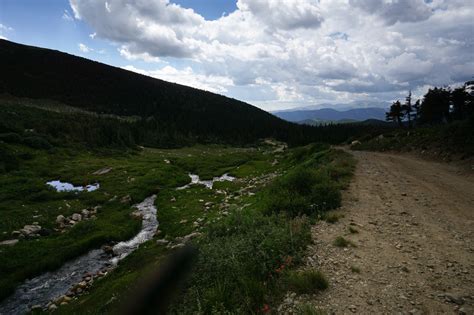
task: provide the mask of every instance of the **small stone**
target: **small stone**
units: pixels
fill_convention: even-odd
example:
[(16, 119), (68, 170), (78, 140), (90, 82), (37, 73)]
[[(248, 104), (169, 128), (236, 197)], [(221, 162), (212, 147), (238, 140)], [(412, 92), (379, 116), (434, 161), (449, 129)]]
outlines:
[(129, 203), (131, 202), (131, 198), (130, 195), (125, 195), (127, 196), (122, 197), (120, 201), (121, 203), (126, 204), (124, 203)]
[(21, 232), (20, 231), (16, 231), (16, 230), (12, 232), (11, 235), (11, 236), (15, 237), (19, 237), (21, 234)]
[(474, 307), (466, 306), (462, 306), (464, 307), (459, 308), (458, 312), (460, 313), (458, 314), (465, 315), (469, 315), (474, 314)]
[(462, 297), (458, 295), (451, 293), (447, 293), (444, 295), (446, 300), (450, 302), (455, 304), (460, 305), (464, 304), (464, 301)]
[(357, 307), (355, 305), (351, 305), (348, 307), (351, 312), (354, 313), (357, 311)]
[(86, 288), (87, 284), (87, 282), (85, 281), (81, 281), (78, 285), (78, 287), (83, 289)]
[(181, 248), (185, 246), (185, 244), (181, 243), (179, 244), (178, 244), (171, 246), (171, 249), (176, 249)]
[(160, 239), (155, 242), (159, 245), (166, 245), (170, 242), (168, 240), (164, 239)]
[(42, 308), (41, 305), (37, 304), (32, 306), (31, 306), (30, 310), (32, 311), (36, 310), (40, 310)]
[(71, 219), (77, 222), (81, 221), (82, 219), (82, 218), (81, 214), (77, 213), (74, 213), (71, 217)]
[(92, 173), (94, 175), (102, 175), (106, 174), (112, 170), (112, 167), (107, 167), (100, 169)]
[(137, 210), (131, 213), (132, 218), (133, 217), (139, 219), (141, 219), (143, 216), (142, 212), (138, 210)]
[(53, 311), (57, 309), (57, 308), (56, 304), (51, 304), (48, 308), (48, 310)]
[(19, 242), (19, 240), (17, 239), (10, 239), (12, 240), (7, 240), (0, 242), (0, 246), (4, 245), (7, 246), (12, 246)]
[(102, 250), (107, 254), (112, 255), (114, 254), (113, 247), (108, 245), (104, 245), (103, 247), (102, 245)]
[(90, 213), (89, 210), (85, 209), (84, 209), (80, 211), (82, 212), (81, 213), (84, 218), (87, 218), (88, 217)]
[(184, 224), (188, 222), (186, 219), (184, 219), (179, 222), (180, 224)]

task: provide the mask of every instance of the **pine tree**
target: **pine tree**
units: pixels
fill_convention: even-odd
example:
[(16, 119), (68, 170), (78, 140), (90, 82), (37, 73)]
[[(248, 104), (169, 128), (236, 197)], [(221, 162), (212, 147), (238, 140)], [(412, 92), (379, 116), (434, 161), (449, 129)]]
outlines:
[(463, 120), (466, 117), (467, 107), (469, 96), (469, 95), (466, 91), (464, 86), (451, 91), (451, 100), (453, 107), (453, 111), (452, 113), (453, 119)]
[(386, 120), (389, 121), (397, 122), (399, 126), (402, 126), (402, 120), (404, 115), (403, 112), (401, 103), (398, 100), (392, 104), (390, 108), (389, 112), (386, 113)]
[(412, 126), (412, 115), (413, 109), (411, 101), (412, 94), (411, 90), (410, 90), (405, 102), (402, 106), (402, 112), (404, 117), (407, 117), (408, 121), (408, 125), (410, 129)]

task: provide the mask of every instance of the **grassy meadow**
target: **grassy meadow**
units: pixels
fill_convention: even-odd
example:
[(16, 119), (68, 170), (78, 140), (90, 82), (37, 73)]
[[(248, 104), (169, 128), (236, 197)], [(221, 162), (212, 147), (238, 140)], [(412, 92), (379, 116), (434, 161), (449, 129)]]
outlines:
[[(22, 134), (19, 139), (11, 133), (0, 134), (3, 168), (0, 174), (0, 241), (11, 239), (12, 232), (35, 222), (49, 233), (41, 237), (20, 239), (14, 246), (0, 246), (0, 299), (4, 299), (21, 283), (27, 279), (59, 267), (67, 261), (90, 250), (131, 238), (139, 231), (142, 222), (132, 216), (133, 206), (153, 194), (158, 195), (155, 203), (158, 209), (159, 233), (122, 261), (114, 271), (95, 281), (92, 288), (58, 309), (58, 313), (116, 313), (133, 292), (140, 280), (150, 271), (156, 269), (173, 250), (162, 241), (178, 245), (180, 238), (195, 232), (201, 233), (192, 242), (198, 253), (191, 274), (175, 296), (170, 308), (170, 313), (257, 313), (276, 306), (287, 290), (313, 293), (328, 286), (323, 274), (311, 273), (308, 279), (318, 279), (319, 285), (305, 278), (305, 274), (292, 272), (302, 261), (307, 245), (311, 243), (310, 224), (324, 217), (327, 210), (340, 207), (341, 191), (349, 182), (355, 163), (349, 154), (316, 144), (282, 150), (283, 144), (269, 141), (247, 147), (233, 147), (221, 145), (199, 145), (174, 149), (137, 148), (90, 148), (80, 145), (60, 146), (40, 135), (33, 144)], [(99, 209), (95, 219), (80, 222), (62, 232), (57, 229), (56, 219), (58, 215), (68, 216), (92, 208)], [(52, 180), (59, 180), (77, 185), (100, 183), (100, 188), (92, 192), (57, 192), (45, 183)], [(235, 181), (216, 182), (212, 190), (197, 184), (181, 190), (175, 189), (190, 182), (189, 172), (206, 179), (226, 174), (236, 177)], [(111, 168), (110, 172), (101, 175), (93, 174), (104, 168)]]

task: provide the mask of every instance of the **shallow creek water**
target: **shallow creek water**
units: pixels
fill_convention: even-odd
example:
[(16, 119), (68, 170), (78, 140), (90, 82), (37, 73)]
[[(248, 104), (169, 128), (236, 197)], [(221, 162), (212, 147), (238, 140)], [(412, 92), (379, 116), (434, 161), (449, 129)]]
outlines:
[(231, 176), (226, 173), (226, 174), (223, 175), (219, 177), (215, 177), (211, 180), (200, 180), (200, 179), (199, 175), (192, 174), (188, 174), (191, 179), (191, 183), (188, 184), (177, 188), (177, 190), (180, 190), (185, 189), (191, 186), (192, 185), (203, 185), (208, 188), (211, 189), (213, 188), (213, 184), (216, 182), (229, 181), (234, 181), (235, 177)]
[(71, 184), (66, 182), (62, 182), (58, 180), (54, 180), (56, 181), (50, 181), (46, 183), (48, 185), (53, 187), (56, 191), (61, 192), (67, 192), (74, 191), (79, 192), (83, 191), (90, 192), (94, 191), (100, 188), (100, 184), (99, 183), (83, 186), (75, 186)]
[(152, 239), (158, 227), (158, 223), (156, 215), (157, 210), (154, 205), (156, 194), (147, 198), (141, 203), (134, 205), (138, 210), (142, 217), (142, 229), (136, 236), (129, 240), (116, 244), (113, 248), (114, 256), (112, 257), (104, 252), (102, 249), (95, 249), (90, 251), (86, 254), (71, 260), (55, 271), (45, 273), (32, 279), (29, 279), (19, 286), (13, 294), (0, 304), (0, 314), (25, 314), (33, 305), (40, 305), (43, 307), (49, 302), (67, 293), (72, 287), (81, 282), (85, 274), (95, 274), (104, 269), (109, 270), (117, 265), (117, 263), (138, 248), (140, 244)]

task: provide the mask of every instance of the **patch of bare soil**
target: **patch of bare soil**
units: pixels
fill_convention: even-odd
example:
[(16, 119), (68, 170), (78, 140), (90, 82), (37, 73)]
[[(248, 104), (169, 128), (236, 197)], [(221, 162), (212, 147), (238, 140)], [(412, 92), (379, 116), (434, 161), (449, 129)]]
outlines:
[[(305, 269), (316, 269), (322, 271), (331, 282), (328, 290), (313, 296), (299, 296), (289, 293), (280, 309), (280, 313), (292, 313), (300, 303), (308, 303), (329, 314), (474, 314), (474, 178), (450, 165), (430, 162), (409, 156), (368, 152), (353, 152), (358, 161), (355, 177), (349, 189), (344, 193), (343, 207), (336, 212), (344, 216), (334, 224), (319, 222), (312, 229), (314, 243), (309, 249)], [(336, 247), (333, 242), (339, 235), (351, 241), (355, 245), (344, 248)]]

